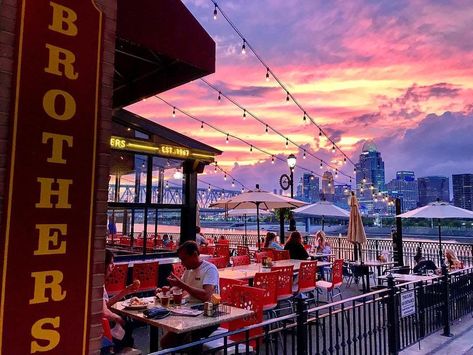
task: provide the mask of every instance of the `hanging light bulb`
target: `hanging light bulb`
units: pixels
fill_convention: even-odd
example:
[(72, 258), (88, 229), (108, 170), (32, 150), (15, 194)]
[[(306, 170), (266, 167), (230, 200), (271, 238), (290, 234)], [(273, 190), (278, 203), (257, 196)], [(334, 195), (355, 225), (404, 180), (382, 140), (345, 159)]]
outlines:
[(306, 123), (307, 123), (307, 121), (306, 112), (304, 112), (303, 118), (303, 122)]
[(331, 182), (329, 180), (328, 184), (329, 188), (331, 186)]
[(174, 106), (173, 108), (172, 115), (174, 119), (176, 116), (176, 109)]
[[(311, 175), (310, 178), (310, 180), (314, 180), (314, 175)], [(313, 174), (312, 170), (311, 173), (312, 174)]]
[(204, 124), (202, 120), (201, 123), (200, 129), (203, 130), (204, 128)]
[(218, 97), (218, 101), (221, 101), (221, 93), (219, 90)]
[(266, 80), (268, 83), (270, 79), (270, 75), (269, 68), (267, 68), (266, 76)]
[(243, 114), (243, 120), (246, 120), (246, 109), (244, 109)]
[(338, 174), (338, 169), (336, 169), (335, 171), (335, 175), (337, 178)]
[(303, 159), (306, 159), (306, 152), (304, 149), (303, 154)]
[(241, 193), (244, 193), (244, 187), (241, 188)]
[(344, 157), (343, 162), (345, 165), (347, 163), (347, 159), (348, 158)]
[(274, 164), (275, 162), (274, 155), (272, 155), (271, 159), (271, 163)]
[(211, 190), (211, 186), (209, 184), (208, 189), (209, 193)]
[(319, 133), (319, 138), (322, 138), (322, 131), (320, 128)]
[(141, 166), (143, 168), (145, 168), (145, 163), (143, 162)]
[(352, 183), (352, 179), (351, 176), (349, 180), (350, 184)]
[(241, 52), (243, 55), (246, 54), (246, 41), (244, 38), (243, 41)]
[(254, 152), (253, 151), (253, 147), (254, 146), (250, 145), (250, 153)]
[(356, 168), (354, 168), (353, 173), (355, 176), (356, 174)]
[(169, 188), (169, 185), (167, 181), (166, 180), (165, 187), (166, 189)]
[(229, 140), (229, 135), (227, 132), (226, 138), (226, 142), (224, 143), (228, 144)]
[(336, 149), (334, 144), (333, 143), (332, 149), (332, 153), (335, 153)]
[(323, 163), (321, 160), (320, 165), (320, 169), (323, 169)]
[(288, 143), (288, 138), (286, 138), (285, 148), (287, 149), (288, 147), (289, 141)]
[(287, 90), (286, 94), (287, 92), (286, 101), (287, 103), (290, 99), (289, 93)]
[(216, 3), (214, 9), (213, 13), (213, 17), (215, 21), (217, 18), (218, 10), (217, 12), (217, 7)]
[(225, 182), (227, 180), (227, 176), (225, 172), (224, 174), (224, 178)]
[(266, 123), (265, 132), (267, 135), (269, 133), (268, 126)]
[(232, 187), (235, 187), (235, 182), (236, 181), (232, 180)]
[(214, 170), (215, 173), (217, 173), (217, 163), (215, 163)]
[(362, 181), (364, 182), (362, 183), (366, 183), (366, 178), (364, 176)]

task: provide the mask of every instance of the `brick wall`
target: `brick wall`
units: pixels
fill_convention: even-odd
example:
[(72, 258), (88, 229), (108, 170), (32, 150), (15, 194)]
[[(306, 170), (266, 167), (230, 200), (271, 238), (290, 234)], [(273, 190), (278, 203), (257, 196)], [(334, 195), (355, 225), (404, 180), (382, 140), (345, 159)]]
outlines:
[[(102, 332), (101, 323), (104, 265), (107, 200), (107, 194), (109, 170), (109, 138), (111, 131), (112, 102), (116, 17), (116, 0), (96, 0), (97, 5), (103, 11), (104, 19), (103, 37), (101, 105), (99, 117), (99, 142), (97, 149), (96, 204), (95, 203), (96, 217), (95, 222), (96, 226), (93, 244), (92, 291), (92, 301), (90, 305), (91, 322), (89, 340), (89, 354), (100, 354), (100, 340)], [(2, 223), (6, 177), (6, 167), (8, 152), (8, 144), (11, 92), (14, 69), (14, 60), (16, 33), (17, 0), (0, 0), (0, 223)], [(0, 230), (4, 227), (0, 224)], [(1, 256), (4, 250), (0, 250)]]

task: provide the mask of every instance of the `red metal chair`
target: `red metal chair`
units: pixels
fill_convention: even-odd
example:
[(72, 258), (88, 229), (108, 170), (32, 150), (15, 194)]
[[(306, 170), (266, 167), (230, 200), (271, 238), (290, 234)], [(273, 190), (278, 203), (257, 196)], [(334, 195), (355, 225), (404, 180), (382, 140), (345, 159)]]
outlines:
[(229, 244), (216, 244), (215, 247), (215, 256), (224, 257), (226, 258), (228, 264), (230, 257), (230, 251)]
[(115, 264), (115, 265), (110, 275), (106, 278), (105, 283), (105, 287), (109, 295), (115, 294), (119, 292), (125, 288), (128, 274), (128, 263), (124, 264)]
[(131, 239), (128, 237), (123, 236), (119, 238), (119, 244), (123, 246), (130, 246), (131, 244)]
[(264, 289), (265, 291), (263, 298), (263, 310), (268, 311), (272, 310), (277, 307), (277, 303), (278, 301), (277, 296), (277, 292), (279, 273), (278, 271), (273, 271), (269, 272), (256, 273), (253, 282), (253, 286), (255, 287)]
[(298, 283), (296, 293), (313, 293), (315, 299), (316, 284), (317, 261), (309, 261), (305, 262), (301, 262), (299, 270), (298, 279)]
[(213, 246), (209, 246), (201, 245), (203, 246), (199, 246), (199, 253), (202, 254), (210, 255), (214, 255), (215, 251), (215, 247)]
[(168, 244), (167, 249), (172, 250), (176, 249), (176, 243), (175, 245), (174, 241), (170, 241)]
[(172, 265), (173, 272), (177, 277), (181, 278), (183, 275), (186, 269), (182, 264), (183, 263), (176, 263)]
[(213, 264), (219, 269), (221, 269), (227, 267), (227, 259), (224, 257), (215, 257), (207, 259), (208, 262)]
[(278, 260), (286, 260), (290, 259), (290, 254), (288, 250), (273, 250), (273, 260), (277, 261)]
[[(341, 289), (340, 291), (339, 287), (343, 284), (343, 259), (338, 259), (333, 262), (332, 268), (332, 278), (331, 282), (320, 280), (317, 283), (317, 289), (326, 291), (327, 301), (333, 302), (333, 299), (336, 295), (342, 299)], [(339, 293), (334, 294), (334, 291), (336, 291)]]
[(271, 257), (272, 259), (272, 253), (266, 252), (267, 251), (263, 252), (256, 252), (255, 255), (255, 259), (257, 263), (262, 263), (263, 259), (267, 257)]
[(158, 282), (158, 276), (159, 262), (153, 262), (135, 263), (133, 267), (132, 278), (133, 280), (138, 279), (140, 282), (140, 288), (137, 290), (140, 292), (153, 291), (157, 288)]
[(146, 241), (146, 248), (149, 249), (154, 249), (155, 245), (155, 241), (154, 238), (148, 238)]
[(250, 259), (249, 255), (240, 255), (242, 256), (237, 256), (231, 257), (233, 267), (234, 266), (250, 265)]
[(237, 256), (250, 255), (249, 248), (248, 246), (238, 245), (237, 246)]
[(242, 280), (228, 279), (224, 278), (220, 278), (219, 281), (219, 289), (222, 303), (231, 303), (232, 296), (232, 290), (235, 285), (248, 285), (247, 281)]
[(278, 271), (279, 273), (278, 277), (277, 298), (278, 302), (283, 301), (289, 301), (293, 296), (293, 288), (294, 266), (292, 265), (288, 266), (281, 266), (277, 267), (277, 266), (271, 268), (271, 271)]

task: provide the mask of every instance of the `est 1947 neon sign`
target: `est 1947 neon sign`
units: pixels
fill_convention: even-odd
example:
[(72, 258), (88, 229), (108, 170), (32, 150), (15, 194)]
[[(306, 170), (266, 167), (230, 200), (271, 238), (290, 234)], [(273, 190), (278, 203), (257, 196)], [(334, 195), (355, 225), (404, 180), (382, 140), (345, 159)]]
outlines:
[(114, 149), (127, 150), (139, 152), (152, 153), (159, 155), (170, 156), (175, 157), (186, 158), (190, 156), (190, 150), (186, 148), (163, 144), (157, 145), (153, 145), (152, 143), (146, 142), (114, 136), (110, 137), (110, 146)]

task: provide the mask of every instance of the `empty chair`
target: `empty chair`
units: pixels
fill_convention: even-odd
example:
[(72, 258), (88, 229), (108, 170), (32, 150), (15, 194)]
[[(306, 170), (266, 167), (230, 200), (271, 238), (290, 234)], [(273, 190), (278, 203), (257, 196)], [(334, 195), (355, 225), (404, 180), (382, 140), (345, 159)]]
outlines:
[(149, 249), (154, 249), (155, 245), (155, 241), (154, 238), (148, 238), (146, 241), (146, 248)]
[(242, 280), (228, 279), (224, 278), (220, 278), (219, 281), (219, 289), (222, 303), (231, 303), (231, 298), (233, 286), (238, 285), (247, 285), (247, 281)]
[(124, 264), (115, 264), (113, 269), (110, 275), (106, 278), (105, 283), (105, 287), (109, 295), (115, 294), (123, 290), (126, 284), (128, 272), (128, 263)]
[(239, 256), (231, 257), (233, 267), (234, 266), (250, 265), (250, 259), (249, 255), (241, 255), (243, 256)]
[(272, 310), (277, 307), (277, 301), (278, 303), (277, 295), (278, 279), (279, 275), (279, 271), (273, 271), (269, 272), (256, 273), (253, 282), (253, 286), (255, 287), (264, 289), (265, 291), (263, 298), (263, 310), (266, 311)]
[(316, 285), (317, 261), (308, 261), (306, 262), (301, 262), (299, 270), (298, 279), (298, 283), (292, 289), (297, 293), (312, 293), (315, 299)]
[(263, 252), (256, 252), (255, 255), (255, 259), (257, 263), (261, 263), (262, 262), (264, 258), (269, 257), (273, 258), (272, 257), (272, 253), (270, 253), (265, 251)]
[(292, 265), (286, 266), (272, 267), (271, 271), (279, 271), (278, 277), (277, 298), (277, 302), (285, 301), (289, 301), (293, 296), (293, 288), (294, 266)]
[[(317, 289), (321, 290), (325, 290), (327, 298), (327, 301), (333, 302), (333, 298), (337, 295), (341, 300), (342, 298), (341, 292), (339, 288), (343, 282), (343, 259), (335, 260), (332, 266), (332, 278), (331, 282), (321, 280), (317, 281)], [(338, 292), (334, 295), (334, 290)]]
[(176, 263), (172, 265), (173, 273), (179, 278), (181, 278), (183, 275), (186, 269), (182, 264), (183, 263)]
[(214, 257), (206, 260), (207, 261), (210, 263), (214, 264), (218, 269), (221, 269), (227, 267), (227, 259), (224, 257)]
[(230, 259), (230, 249), (228, 244), (216, 244), (215, 247), (215, 256), (224, 257), (227, 259), (227, 265)]
[(249, 248), (248, 246), (238, 245), (237, 248), (237, 256), (250, 255)]
[(214, 255), (215, 251), (215, 247), (214, 246), (202, 245), (203, 246), (199, 246), (199, 253), (202, 254), (210, 255)]
[(290, 259), (290, 254), (288, 250), (274, 250), (272, 251), (273, 255), (273, 260), (277, 261), (278, 260), (286, 260)]
[(143, 263), (138, 263), (134, 264), (133, 269), (132, 275), (133, 280), (138, 279), (140, 282), (140, 287), (137, 291), (141, 292), (152, 291), (156, 289), (158, 281), (158, 272), (159, 262), (145, 262)]

